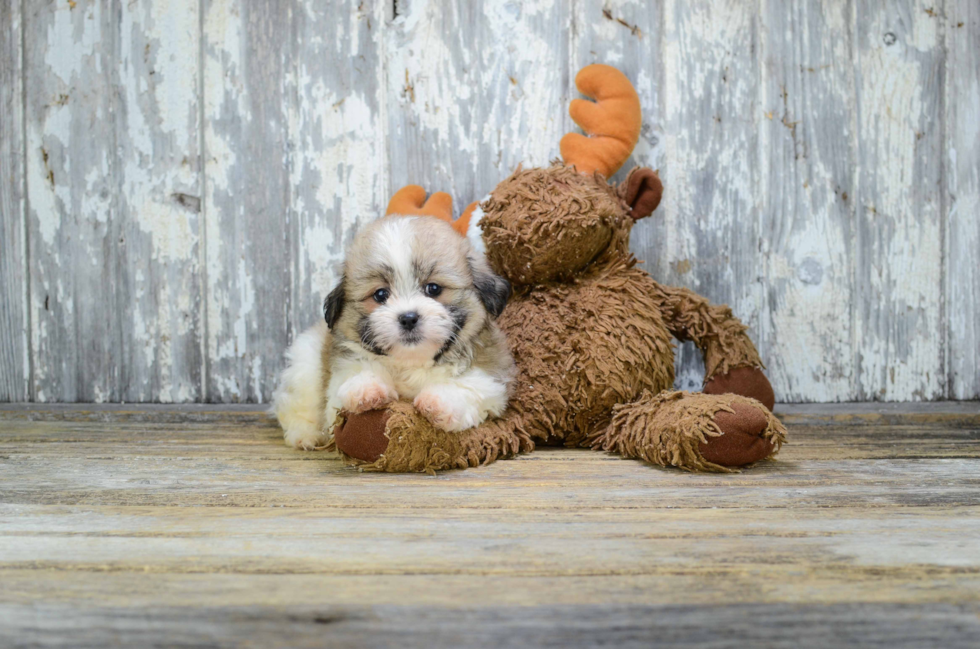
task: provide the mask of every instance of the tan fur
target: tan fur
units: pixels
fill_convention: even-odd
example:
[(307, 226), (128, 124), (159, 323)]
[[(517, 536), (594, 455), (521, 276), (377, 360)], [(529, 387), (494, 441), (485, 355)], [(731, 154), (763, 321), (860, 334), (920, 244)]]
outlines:
[[(301, 334), (289, 351), (289, 361), (274, 397), (274, 411), (284, 429), (286, 444), (308, 450), (327, 444), (340, 411), (357, 413), (383, 408), (397, 399), (407, 399), (441, 429), (457, 432), (504, 412), (515, 370), (506, 340), (489, 310), (503, 304), (510, 287), (492, 272), (482, 256), (474, 253), (468, 240), (455, 232), (448, 223), (427, 216), (389, 218), (371, 224), (354, 239), (345, 261), (343, 280), (324, 305), (329, 330), (321, 324)], [(400, 322), (407, 313), (415, 317), (415, 327)], [(440, 292), (429, 295), (425, 288), (434, 283)], [(388, 295), (380, 301), (374, 298), (380, 288)]]
[[(419, 279), (423, 283), (431, 281), (446, 287), (437, 299), (441, 304), (460, 306), (471, 314), (459, 337), (460, 344), (451, 351), (445, 362), (464, 362), (489, 368), (495, 376), (505, 377), (514, 370), (506, 341), (482, 304), (474, 287), (473, 270), (491, 272), (483, 258), (472, 253), (466, 239), (461, 237), (444, 221), (423, 217), (401, 217), (410, 219), (412, 238), (410, 243), (411, 253), (434, 271)], [(345, 260), (344, 272), (346, 301), (344, 310), (334, 329), (334, 344), (358, 340), (357, 322), (377, 306), (370, 296), (381, 284), (378, 268), (386, 263), (385, 252), (376, 245), (375, 231), (382, 227), (382, 221), (376, 221), (354, 240)]]

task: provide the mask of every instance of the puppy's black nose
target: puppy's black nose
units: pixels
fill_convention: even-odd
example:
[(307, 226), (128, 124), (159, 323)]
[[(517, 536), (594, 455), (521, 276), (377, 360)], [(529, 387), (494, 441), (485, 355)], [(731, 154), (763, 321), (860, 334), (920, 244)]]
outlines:
[(418, 313), (414, 312), (407, 312), (399, 315), (398, 320), (402, 328), (407, 331), (413, 330), (417, 324), (419, 317)]

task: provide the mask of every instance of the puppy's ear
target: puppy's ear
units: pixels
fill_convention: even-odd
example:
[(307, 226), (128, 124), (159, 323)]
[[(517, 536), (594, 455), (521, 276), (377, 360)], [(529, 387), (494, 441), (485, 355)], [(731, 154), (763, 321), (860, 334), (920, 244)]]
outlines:
[(333, 329), (343, 310), (345, 299), (345, 279), (342, 278), (339, 284), (329, 293), (324, 302), (323, 308), (325, 321), (330, 329)]
[(512, 293), (512, 288), (510, 282), (492, 272), (485, 261), (471, 258), (470, 265), (473, 277), (474, 287), (478, 294), (482, 303), (491, 316), (495, 318), (501, 314)]

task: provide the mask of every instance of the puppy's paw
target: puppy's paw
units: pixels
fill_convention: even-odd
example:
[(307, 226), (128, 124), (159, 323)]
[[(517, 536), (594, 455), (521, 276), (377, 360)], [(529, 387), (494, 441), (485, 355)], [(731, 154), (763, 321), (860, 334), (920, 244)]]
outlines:
[(284, 441), (287, 446), (300, 450), (304, 450), (311, 451), (323, 446), (327, 440), (327, 435), (313, 425), (296, 425), (294, 424), (284, 431)]
[(381, 409), (390, 403), (398, 399), (398, 394), (393, 388), (372, 374), (361, 373), (345, 382), (339, 389), (338, 394), (342, 409), (355, 414)]
[(414, 405), (417, 411), (428, 419), (434, 426), (448, 432), (456, 432), (465, 430), (478, 425), (485, 419), (485, 415), (481, 415), (478, 403), (469, 392), (448, 386), (434, 386), (424, 390), (414, 399)]

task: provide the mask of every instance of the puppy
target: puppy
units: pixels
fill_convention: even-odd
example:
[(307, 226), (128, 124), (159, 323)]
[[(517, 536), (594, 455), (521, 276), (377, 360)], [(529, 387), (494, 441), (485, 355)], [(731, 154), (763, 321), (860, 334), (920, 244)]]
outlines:
[(342, 280), (324, 301), (324, 322), (300, 334), (287, 352), (287, 364), (273, 398), (273, 410), (283, 428), (286, 445), (309, 450), (324, 445), (330, 437), (339, 412), (358, 413), (381, 408), (398, 399), (412, 399), (417, 410), (437, 427), (447, 431), (462, 431), (504, 411), (516, 370), (505, 339), (494, 320), (501, 313), (512, 290), (507, 281), (493, 274), (484, 258), (446, 222), (429, 216), (390, 216), (375, 222), (355, 237), (345, 261)]

